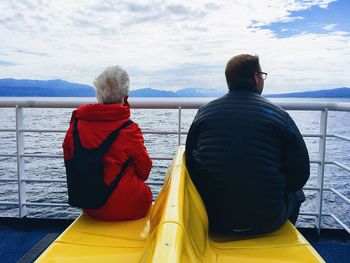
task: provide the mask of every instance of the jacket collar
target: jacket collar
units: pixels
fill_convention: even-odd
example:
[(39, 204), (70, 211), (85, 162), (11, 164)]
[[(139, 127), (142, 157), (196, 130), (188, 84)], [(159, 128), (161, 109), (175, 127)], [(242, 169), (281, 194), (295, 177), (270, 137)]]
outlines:
[(76, 111), (76, 117), (84, 120), (95, 121), (110, 121), (125, 120), (130, 118), (130, 106), (127, 102), (126, 104), (90, 104), (79, 107)]
[(256, 86), (252, 85), (238, 85), (236, 86), (229, 91), (230, 93), (237, 92), (250, 92), (260, 94)]

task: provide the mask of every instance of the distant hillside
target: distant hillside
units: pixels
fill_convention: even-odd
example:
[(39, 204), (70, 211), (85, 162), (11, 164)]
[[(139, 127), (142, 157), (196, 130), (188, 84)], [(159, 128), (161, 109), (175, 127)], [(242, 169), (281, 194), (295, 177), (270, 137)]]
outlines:
[(0, 96), (19, 96), (31, 96), (54, 97), (90, 97), (95, 96), (95, 91), (91, 86), (69, 82), (57, 79), (58, 80), (50, 80), (46, 81), (40, 80), (28, 80), (6, 79), (0, 79)]
[(269, 94), (264, 97), (275, 98), (350, 98), (350, 88), (344, 87), (341, 88), (332, 89), (313, 91), (300, 92), (294, 93), (274, 94)]
[(210, 90), (206, 89), (190, 88), (182, 89), (174, 92), (172, 91), (166, 91), (149, 88), (144, 88), (146, 89), (132, 90), (130, 93), (130, 97), (217, 97), (221, 96), (225, 94), (225, 91), (219, 92), (221, 91)]
[(146, 89), (131, 90), (130, 93), (130, 97), (177, 97), (174, 92), (170, 91), (166, 91), (149, 88), (144, 88)]
[[(46, 80), (48, 81), (39, 80), (13, 79), (8, 78), (6, 79), (0, 79), (0, 96), (15, 97), (55, 97), (95, 97), (95, 92), (92, 86), (74, 83), (57, 79), (58, 80)], [(176, 92), (170, 91), (159, 90), (151, 88), (144, 88), (146, 89), (131, 90), (130, 97), (218, 97), (224, 94), (225, 92), (193, 88), (182, 89)]]
[[(7, 96), (9, 97), (14, 96), (18, 97), (25, 96), (37, 97), (35, 96), (50, 97), (94, 97), (95, 93), (94, 89), (88, 85), (73, 83), (57, 79), (45, 81), (41, 80), (23, 80), (11, 79), (0, 79), (0, 96)], [(171, 97), (175, 98), (178, 97), (197, 97), (195, 98), (206, 97), (216, 98), (223, 95), (228, 91), (224, 90), (213, 90), (197, 88), (188, 88), (179, 90), (174, 92), (170, 91), (159, 90), (151, 88), (143, 88), (145, 89), (132, 90), (130, 93), (130, 97)], [(273, 98), (350, 98), (350, 88), (343, 87), (341, 88), (293, 93), (275, 94), (269, 94), (263, 96)]]
[(212, 90), (208, 89), (192, 88), (185, 88), (187, 89), (182, 89), (175, 92), (175, 94), (179, 97), (210, 97), (214, 98), (222, 96), (228, 91), (224, 90)]

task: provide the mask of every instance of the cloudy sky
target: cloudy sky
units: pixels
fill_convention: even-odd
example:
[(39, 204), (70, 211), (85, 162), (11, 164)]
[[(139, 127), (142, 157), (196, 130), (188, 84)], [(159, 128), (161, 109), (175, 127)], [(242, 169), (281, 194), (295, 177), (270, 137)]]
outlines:
[(150, 1), (132, 0), (0, 0), (0, 78), (35, 79), (61, 79), (91, 85), (93, 80), (106, 66), (118, 64), (122, 66), (129, 72), (133, 89), (149, 87), (167, 90), (177, 90), (183, 88), (194, 87), (212, 89), (226, 89), (224, 70), (227, 60), (235, 54), (246, 53), (259, 55), (263, 71), (268, 72), (268, 78), (265, 83), (266, 93), (281, 93), (292, 91), (313, 90), (350, 86), (350, 0), (269, 0), (265, 1), (255, 0), (236, 1), (232, 0), (156, 0)]

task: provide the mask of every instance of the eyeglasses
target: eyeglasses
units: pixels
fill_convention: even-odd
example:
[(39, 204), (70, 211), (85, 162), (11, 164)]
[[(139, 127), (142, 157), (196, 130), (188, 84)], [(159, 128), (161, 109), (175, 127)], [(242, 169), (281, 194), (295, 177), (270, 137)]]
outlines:
[(258, 71), (260, 72), (256, 72), (261, 75), (261, 76), (265, 81), (267, 78), (267, 76), (268, 74), (264, 72), (262, 72)]

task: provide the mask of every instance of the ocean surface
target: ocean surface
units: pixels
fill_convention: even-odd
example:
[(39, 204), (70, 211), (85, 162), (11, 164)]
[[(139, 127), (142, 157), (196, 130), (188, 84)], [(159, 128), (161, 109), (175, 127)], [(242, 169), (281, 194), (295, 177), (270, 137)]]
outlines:
[[(24, 129), (44, 129), (67, 130), (72, 109), (56, 109), (24, 108)], [(139, 124), (143, 131), (170, 131), (177, 132), (178, 110), (132, 109), (132, 119)], [(65, 134), (60, 132), (48, 133), (26, 132), (24, 136), (24, 154), (45, 154), (62, 155), (61, 145)], [(63, 158), (43, 158), (25, 157), (25, 174), (28, 179), (65, 179), (65, 174)], [(67, 191), (65, 183), (31, 183), (26, 183), (27, 202), (37, 202), (42, 203), (57, 202), (62, 203), (67, 202)], [(151, 157), (173, 157), (178, 144), (178, 135), (162, 135), (144, 134), (145, 143)], [(333, 165), (326, 165), (324, 186), (334, 188), (350, 199), (350, 172)], [(350, 227), (350, 205), (330, 192), (324, 192), (323, 212), (328, 213), (333, 213)], [(334, 138), (327, 138), (327, 145), (326, 160), (331, 161), (335, 160), (350, 167), (350, 142)], [(289, 111), (302, 133), (319, 134), (320, 112), (314, 111)], [(73, 208), (28, 206), (28, 217), (61, 218), (74, 218), (79, 215), (80, 210)], [(329, 112), (328, 125), (328, 133), (350, 137), (350, 112)], [(10, 178), (17, 179), (17, 163), (15, 157), (0, 157), (0, 179)], [(16, 132), (0, 132), (0, 154), (16, 154)], [(14, 202), (18, 200), (18, 189), (17, 182), (0, 182), (0, 201)], [(154, 160), (152, 170), (148, 182), (162, 182), (169, 164), (170, 160)], [(0, 108), (0, 117), (1, 129), (15, 129), (15, 108)], [(301, 210), (305, 212), (316, 212), (316, 191), (306, 191), (307, 200), (302, 206)], [(318, 138), (305, 138), (311, 160), (317, 160), (319, 147)], [(182, 120), (181, 131), (187, 132), (197, 110), (182, 110)], [(0, 216), (18, 216), (18, 207), (0, 205)], [(306, 186), (316, 187), (317, 179), (317, 164), (311, 164), (311, 176)], [(278, 101), (337, 101), (350, 103), (350, 99), (278, 99)], [(298, 222), (299, 226), (311, 227), (314, 220), (313, 217), (300, 216)], [(323, 227), (330, 228), (339, 228), (339, 225), (330, 218), (323, 217)], [(151, 186), (155, 199), (161, 186)], [(186, 135), (181, 135), (181, 144), (186, 142)], [(64, 100), (67, 98), (54, 98)]]

